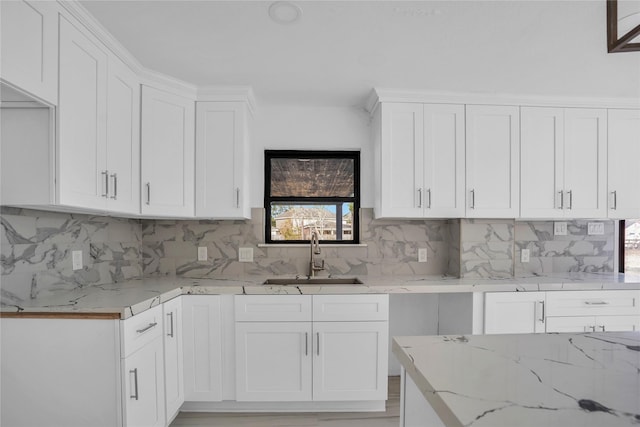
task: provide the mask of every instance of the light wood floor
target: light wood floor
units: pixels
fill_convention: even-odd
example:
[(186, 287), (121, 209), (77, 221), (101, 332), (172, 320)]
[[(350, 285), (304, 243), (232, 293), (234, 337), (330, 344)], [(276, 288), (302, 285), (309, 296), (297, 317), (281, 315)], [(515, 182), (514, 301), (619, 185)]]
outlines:
[(345, 413), (310, 413), (288, 414), (260, 413), (251, 414), (229, 413), (180, 413), (170, 427), (207, 427), (211, 426), (220, 427), (358, 427), (399, 427), (400, 377), (389, 377), (388, 399), (385, 412)]

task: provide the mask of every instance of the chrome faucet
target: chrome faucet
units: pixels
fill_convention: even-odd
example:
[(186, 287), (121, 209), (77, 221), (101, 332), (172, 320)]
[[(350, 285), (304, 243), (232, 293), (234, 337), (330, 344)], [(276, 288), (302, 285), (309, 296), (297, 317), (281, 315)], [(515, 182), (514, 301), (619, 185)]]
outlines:
[(309, 278), (315, 277), (315, 272), (318, 271), (324, 270), (324, 260), (321, 260), (321, 264), (317, 264), (317, 262), (314, 258), (314, 255), (318, 255), (321, 254), (321, 249), (319, 245), (319, 237), (316, 231), (311, 232), (310, 245), (310, 257)]

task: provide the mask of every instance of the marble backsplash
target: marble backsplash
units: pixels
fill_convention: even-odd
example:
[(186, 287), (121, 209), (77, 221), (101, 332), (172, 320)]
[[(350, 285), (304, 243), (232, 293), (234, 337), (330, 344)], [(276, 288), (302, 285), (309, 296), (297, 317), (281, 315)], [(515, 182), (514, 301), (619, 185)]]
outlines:
[[(94, 285), (109, 284), (142, 277), (142, 258), (141, 254), (142, 226), (139, 220), (113, 218), (109, 217), (39, 211), (4, 207), (0, 207), (1, 230), (0, 241), (2, 271), (1, 276), (1, 300), (3, 304), (12, 304), (41, 295), (63, 289), (71, 289)], [(76, 250), (82, 250), (83, 268), (73, 271), (72, 266), (72, 253)]]
[[(145, 276), (177, 276), (195, 278), (233, 277), (238, 278), (260, 275), (307, 275), (309, 256), (309, 247), (263, 245), (264, 210), (256, 207), (251, 221), (203, 221), (136, 220), (1, 207), (1, 302), (10, 304), (58, 290), (113, 283)], [(319, 275), (446, 275), (473, 278), (505, 278), (568, 272), (613, 271), (615, 252), (615, 221), (604, 221), (604, 235), (592, 236), (587, 235), (587, 221), (568, 221), (567, 236), (554, 236), (552, 221), (476, 220), (373, 220), (373, 209), (365, 208), (361, 210), (361, 245), (345, 247), (326, 246), (319, 257), (325, 260), (325, 270)], [(245, 263), (238, 262), (238, 248), (253, 247), (254, 262)], [(71, 254), (72, 250), (82, 250), (84, 269), (72, 270)], [(428, 263), (417, 263), (418, 248), (427, 248)], [(208, 247), (207, 261), (197, 261), (198, 246)], [(520, 263), (520, 252), (525, 248), (530, 250), (530, 263)]]
[[(242, 277), (258, 275), (308, 275), (309, 246), (295, 247), (264, 245), (264, 209), (254, 208), (251, 221), (144, 221), (142, 229), (144, 276), (173, 275), (194, 278), (221, 277)], [(318, 274), (347, 275), (437, 275), (449, 273), (450, 251), (452, 236), (450, 221), (436, 220), (373, 220), (373, 209), (361, 209), (361, 245), (345, 247), (330, 246), (322, 248), (322, 254), (317, 257), (325, 260), (325, 271)], [(238, 251), (240, 247), (253, 249), (254, 263), (238, 262)], [(208, 251), (208, 261), (197, 261), (197, 250), (198, 246), (206, 246)], [(418, 248), (427, 248), (429, 262), (417, 263)]]
[[(588, 235), (588, 221), (584, 220), (567, 221), (567, 234), (562, 236), (553, 236), (554, 221), (479, 220), (463, 219), (461, 223), (460, 277), (480, 277), (505, 278), (568, 272), (613, 272), (615, 263), (615, 221), (601, 221), (604, 225), (604, 235)], [(521, 262), (521, 249), (530, 249), (530, 260), (527, 264)]]

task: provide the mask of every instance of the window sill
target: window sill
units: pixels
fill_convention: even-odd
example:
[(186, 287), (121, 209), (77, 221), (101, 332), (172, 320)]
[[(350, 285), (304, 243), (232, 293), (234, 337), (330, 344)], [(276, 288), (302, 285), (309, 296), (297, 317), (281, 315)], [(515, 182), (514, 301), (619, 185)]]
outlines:
[[(309, 248), (309, 243), (281, 243), (283, 244), (275, 243), (261, 243), (256, 246), (262, 249), (262, 247), (271, 248)], [(340, 248), (361, 247), (367, 247), (368, 245), (363, 243), (355, 244), (346, 244), (324, 243), (321, 240), (320, 245), (322, 247)]]

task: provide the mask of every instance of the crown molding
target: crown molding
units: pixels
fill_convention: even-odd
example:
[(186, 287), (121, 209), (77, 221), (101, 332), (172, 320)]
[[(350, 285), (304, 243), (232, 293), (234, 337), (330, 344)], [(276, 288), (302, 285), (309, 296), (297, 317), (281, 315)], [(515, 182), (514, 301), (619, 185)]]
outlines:
[(364, 106), (371, 115), (380, 103), (392, 102), (413, 103), (472, 104), (503, 105), (550, 107), (601, 108), (625, 108), (640, 109), (640, 98), (609, 98), (587, 97), (567, 97), (557, 96), (505, 94), (493, 93), (455, 92), (433, 91), (414, 91), (399, 89), (373, 88)]
[(104, 28), (100, 22), (83, 6), (76, 0), (58, 0), (58, 4), (72, 17), (78, 21), (112, 53), (116, 57), (123, 62), (136, 73), (141, 80), (141, 84), (151, 85), (172, 92), (176, 92), (181, 95), (190, 97), (195, 99), (197, 91), (196, 85), (181, 80), (159, 72), (145, 68), (108, 30)]
[(252, 115), (256, 108), (256, 99), (252, 87), (248, 86), (231, 86), (213, 85), (211, 86), (202, 86), (197, 88), (197, 101), (237, 102), (243, 102), (247, 104)]

